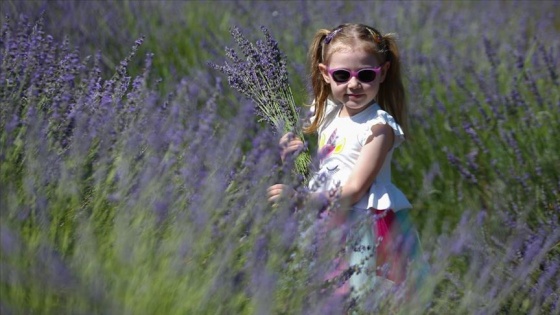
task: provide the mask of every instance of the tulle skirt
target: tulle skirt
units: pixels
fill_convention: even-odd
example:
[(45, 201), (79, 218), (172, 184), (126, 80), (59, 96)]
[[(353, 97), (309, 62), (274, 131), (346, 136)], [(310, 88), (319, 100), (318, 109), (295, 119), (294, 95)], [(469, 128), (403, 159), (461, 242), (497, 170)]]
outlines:
[(421, 259), (421, 247), (418, 234), (411, 221), (408, 209), (396, 211), (390, 210), (361, 210), (353, 209), (345, 221), (342, 241), (345, 248), (345, 254), (334, 261), (334, 269), (328, 274), (327, 279), (339, 278), (343, 281), (334, 291), (334, 295), (337, 299), (348, 298), (358, 301), (381, 290), (386, 290), (404, 282), (411, 273), (411, 266), (416, 265)]

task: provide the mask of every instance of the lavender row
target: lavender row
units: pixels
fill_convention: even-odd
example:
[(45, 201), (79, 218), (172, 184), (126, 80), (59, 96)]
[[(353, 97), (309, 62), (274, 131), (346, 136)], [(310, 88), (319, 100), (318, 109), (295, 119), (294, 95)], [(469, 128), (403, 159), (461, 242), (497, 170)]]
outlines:
[[(225, 85), (205, 68), (198, 68), (163, 96), (157, 91), (159, 82), (150, 80), (153, 56), (138, 53), (146, 43), (131, 39), (132, 50), (109, 77), (102, 75), (102, 52), (85, 59), (70, 41), (60, 42), (23, 18), (6, 24), (2, 30), (1, 109), (1, 265), (1, 313), (56, 313), (314, 313), (329, 304), (319, 292), (323, 285), (318, 270), (325, 269), (337, 248), (316, 248), (325, 242), (298, 244), (297, 234), (308, 229), (313, 218), (292, 211), (289, 204), (271, 210), (264, 198), (264, 188), (278, 176), (276, 138), (254, 123), (251, 104), (227, 96)], [(418, 96), (413, 111), (415, 137), (398, 159), (396, 181), (403, 184), (414, 203), (430, 274), (414, 300), (406, 300), (405, 288), (390, 292), (378, 292), (364, 311), (415, 313), (558, 313), (559, 263), (558, 195), (559, 185), (556, 160), (558, 121), (557, 43), (544, 28), (537, 38), (523, 38), (511, 46), (493, 37), (476, 36), (459, 26), (482, 27), (467, 23), (470, 13), (448, 13), (443, 2), (439, 8), (411, 5), (428, 22), (422, 32), (457, 34), (458, 39), (473, 43), (474, 57), (463, 46), (444, 46), (445, 38), (413, 37), (408, 51), (411, 94)], [(304, 22), (312, 28), (322, 18), (309, 3), (299, 2), (291, 8), (258, 3), (280, 16), (298, 10), (317, 20)], [(387, 28), (400, 19), (422, 20), (385, 3), (371, 12), (385, 14)], [(358, 18), (365, 13), (332, 1), (332, 9), (348, 10)], [(447, 28), (434, 28), (431, 23), (439, 16), (452, 23)], [(536, 8), (527, 8), (527, 14), (538, 13), (542, 24), (551, 19)], [(147, 70), (137, 76), (129, 74), (136, 62)], [(225, 105), (232, 110), (226, 117), (217, 109)], [(292, 30), (279, 38), (290, 38), (302, 35)]]

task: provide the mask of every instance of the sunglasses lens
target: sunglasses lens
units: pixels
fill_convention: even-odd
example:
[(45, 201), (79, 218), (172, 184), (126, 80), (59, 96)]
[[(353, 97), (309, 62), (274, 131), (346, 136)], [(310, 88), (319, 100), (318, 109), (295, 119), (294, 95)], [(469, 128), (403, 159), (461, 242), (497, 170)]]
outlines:
[(333, 72), (332, 75), (333, 80), (339, 83), (345, 82), (349, 80), (351, 75), (350, 72), (349, 72), (345, 70), (337, 70)]
[(376, 75), (375, 71), (371, 70), (367, 69), (369, 70), (362, 70), (358, 72), (358, 76), (359, 81), (364, 82), (371, 82), (375, 80)]
[[(343, 83), (349, 81), (351, 77), (352, 76), (350, 71), (342, 69), (333, 71), (331, 75), (334, 81), (338, 83)], [(357, 77), (359, 81), (366, 83), (372, 82), (374, 81), (376, 77), (376, 73), (374, 70), (368, 69), (363, 69), (358, 72)]]

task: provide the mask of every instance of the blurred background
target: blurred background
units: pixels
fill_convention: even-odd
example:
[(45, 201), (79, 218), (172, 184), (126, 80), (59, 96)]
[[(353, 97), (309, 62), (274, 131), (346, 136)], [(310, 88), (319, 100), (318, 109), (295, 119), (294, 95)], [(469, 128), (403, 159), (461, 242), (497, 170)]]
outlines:
[[(194, 201), (179, 199), (184, 192), (200, 191), (206, 197), (232, 192), (216, 184), (233, 174), (239, 174), (238, 182), (255, 183), (255, 164), (245, 164), (258, 149), (276, 141), (273, 135), (258, 137), (263, 126), (239, 117), (248, 104), (208, 62), (225, 63), (225, 47), (236, 47), (229, 30), (236, 25), (252, 41), (262, 37), (261, 26), (266, 26), (286, 57), (292, 93), (303, 109), (310, 100), (306, 54), (315, 31), (349, 22), (363, 23), (398, 36), (410, 112), (411, 140), (394, 155), (393, 179), (413, 203), (412, 217), (421, 237), (426, 258), (434, 266), (423, 296), (399, 312), (443, 314), (456, 309), (460, 313), (559, 314), (559, 274), (560, 150), (560, 97), (558, 72), (560, 59), (560, 6), (557, 1), (68, 1), (5, 1), (0, 3), (4, 28), (2, 47), (2, 164), (2, 290), (1, 313), (117, 313), (121, 314), (188, 313), (313, 313), (319, 302), (307, 305), (296, 295), (306, 291), (305, 284), (281, 274), (302, 275), (280, 263), (294, 248), (270, 246), (277, 232), (268, 225), (282, 226), (292, 219), (259, 216), (261, 199), (231, 195), (240, 209), (251, 208), (247, 215), (259, 218), (239, 223), (249, 230), (246, 245), (216, 245), (210, 222), (225, 211), (215, 204), (199, 201), (204, 213), (178, 219), (162, 232), (155, 228), (142, 229), (142, 219), (134, 215), (165, 201), (165, 219), (175, 210), (190, 213)], [(122, 84), (123, 91), (146, 91), (145, 104), (175, 104), (175, 113), (155, 116), (156, 107), (134, 103), (149, 123), (137, 126), (133, 117), (125, 129), (102, 127), (122, 122), (92, 123), (86, 133), (112, 134), (122, 146), (105, 150), (93, 141), (67, 161), (50, 145), (54, 133), (9, 127), (12, 120), (29, 119), (28, 108), (47, 108), (39, 95), (33, 103), (23, 83), (20, 90), (11, 89), (12, 83), (28, 80), (42, 64), (10, 63), (11, 53), (34, 54), (32, 41), (14, 50), (9, 43), (38, 22), (55, 45), (67, 44), (57, 55), (61, 65), (70, 51), (78, 62), (95, 59), (95, 74), (100, 83), (115, 77), (125, 60), (127, 78), (143, 77), (143, 89)], [(171, 139), (201, 132), (200, 118), (212, 114), (208, 124), (223, 129), (204, 145), (183, 139), (173, 153), (156, 153), (161, 144), (154, 144), (151, 163), (147, 154), (128, 162), (127, 172), (118, 167), (130, 152), (135, 134), (157, 130)], [(178, 164), (191, 164), (191, 169), (181, 171), (193, 173), (202, 168), (215, 175), (220, 161), (212, 157), (212, 152), (228, 154), (241, 147), (221, 175), (201, 188), (183, 178), (173, 188), (162, 184), (174, 171), (160, 166), (172, 156)], [(192, 268), (169, 275), (166, 255), (175, 257), (182, 246), (197, 263)], [(56, 181), (52, 189), (33, 177), (66, 176), (77, 184), (93, 183), (89, 195), (67, 189), (68, 182)], [(259, 251), (260, 235), (268, 235), (269, 264), (264, 269), (247, 262)], [(50, 158), (30, 163), (39, 150), (17, 149), (44, 138)], [(125, 264), (120, 257), (132, 241), (150, 249), (128, 258), (135, 263)], [(76, 174), (59, 171), (88, 158), (93, 171)], [(265, 274), (260, 295), (247, 288), (255, 285), (243, 273)], [(125, 219), (138, 229), (128, 235), (118, 219), (123, 208), (130, 212)], [(46, 246), (50, 267), (37, 263), (37, 249)], [(36, 219), (39, 200), (44, 200), (48, 221)], [(133, 199), (127, 189), (142, 178), (137, 194), (151, 197)], [(221, 230), (240, 239), (241, 228), (225, 224)], [(113, 100), (117, 94), (128, 105), (136, 96), (111, 90)], [(50, 278), (34, 279), (56, 264), (61, 265)], [(77, 79), (92, 77), (89, 66), (73, 74)], [(244, 185), (243, 195), (258, 196), (261, 189)], [(206, 216), (209, 229), (197, 229), (194, 220)], [(120, 176), (122, 184), (104, 191), (105, 184)], [(216, 293), (225, 301), (221, 308), (209, 304)], [(246, 130), (244, 135), (227, 142), (234, 130)], [(110, 117), (110, 113), (93, 110), (86, 115)], [(273, 164), (273, 157), (262, 160), (262, 169)], [(80, 235), (78, 227), (92, 228), (91, 234)], [(214, 287), (223, 282), (237, 282), (221, 290)], [(371, 309), (394, 308), (389, 301)], [(83, 244), (90, 244), (86, 252), (75, 250)], [(107, 171), (95, 174), (95, 167), (102, 165)], [(56, 103), (55, 91), (45, 98)], [(70, 280), (56, 280), (62, 271)], [(91, 211), (82, 218), (76, 209)], [(56, 78), (66, 70), (58, 70), (51, 75)], [(169, 135), (179, 129), (187, 135)], [(134, 49), (135, 42), (143, 37), (143, 43)], [(213, 272), (199, 273), (201, 266)], [(260, 178), (259, 187), (270, 183)], [(203, 246), (184, 245), (202, 241)]]

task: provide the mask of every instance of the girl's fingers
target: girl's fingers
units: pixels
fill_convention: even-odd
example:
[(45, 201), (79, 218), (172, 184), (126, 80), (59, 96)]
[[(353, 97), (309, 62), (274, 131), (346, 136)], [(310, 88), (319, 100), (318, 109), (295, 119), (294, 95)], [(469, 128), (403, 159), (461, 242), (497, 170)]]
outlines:
[(271, 202), (275, 202), (279, 199), (282, 194), (281, 191), (278, 193), (272, 193), (268, 194), (268, 201)]
[(284, 193), (288, 191), (288, 187), (286, 185), (282, 184), (276, 184), (267, 188), (267, 197), (269, 202), (274, 202), (278, 200)]
[(279, 144), (281, 147), (285, 147), (289, 145), (294, 142), (303, 144), (302, 140), (294, 135), (292, 132), (289, 132), (284, 135), (281, 138), (279, 142)]
[(303, 141), (299, 140), (293, 140), (288, 143), (288, 148), (302, 148), (303, 146)]
[(302, 149), (304, 145), (303, 141), (299, 138), (295, 136), (293, 132), (288, 132), (285, 134), (280, 138), (279, 145), (281, 151), (280, 155), (283, 162), (287, 156)]
[(283, 184), (275, 184), (267, 188), (267, 192), (278, 190), (282, 190), (285, 185)]
[(285, 147), (284, 146), (281, 155), (283, 161), (288, 155), (289, 155), (301, 150), (303, 147), (303, 142), (300, 140), (291, 140)]
[(269, 200), (273, 199), (277, 199), (282, 193), (283, 189), (283, 185), (281, 184), (275, 184), (277, 185), (270, 186), (267, 190), (267, 195)]
[(284, 155), (288, 155), (288, 154), (296, 152), (302, 148), (304, 146), (301, 144), (290, 144), (283, 150), (284, 154)]
[(292, 132), (287, 132), (289, 133), (284, 134), (281, 138), (279, 142), (280, 145), (283, 146), (284, 146), (289, 142), (294, 139), (294, 136)]

